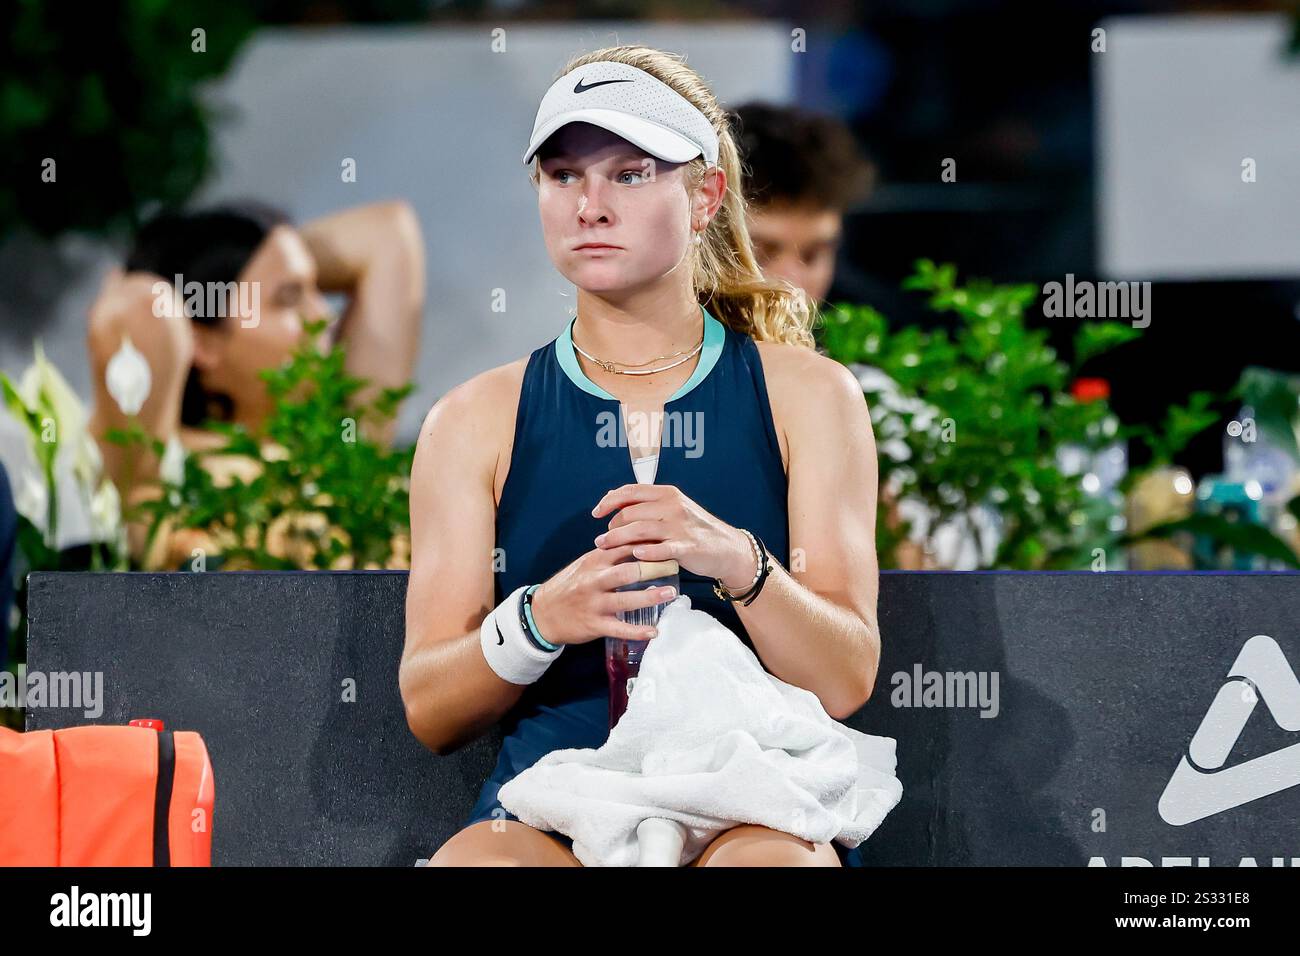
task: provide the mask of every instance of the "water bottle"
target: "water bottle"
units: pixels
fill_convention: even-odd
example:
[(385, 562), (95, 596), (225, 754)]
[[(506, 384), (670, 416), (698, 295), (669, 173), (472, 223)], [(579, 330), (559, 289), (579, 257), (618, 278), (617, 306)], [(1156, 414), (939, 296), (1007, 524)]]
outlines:
[(1295, 481), (1296, 463), (1294, 456), (1264, 432), (1254, 428), (1254, 408), (1242, 405), (1235, 421), (1229, 424), (1223, 443), (1225, 481), (1245, 483), (1257, 481), (1261, 492), (1261, 520), (1271, 527), (1276, 512), (1285, 502)]
[[(643, 653), (649, 641), (605, 637), (605, 658), (610, 692), (609, 715), (609, 728), (613, 728), (624, 713), (637, 678)], [(670, 560), (656, 562), (638, 561), (640, 576), (638, 580), (615, 589), (620, 592), (668, 586), (674, 588), (675, 596), (680, 593), (678, 561)], [(662, 611), (671, 601), (666, 601), (655, 605), (618, 612), (620, 621), (638, 626), (657, 626)]]
[[(1224, 480), (1240, 484), (1249, 489), (1258, 489), (1256, 521), (1289, 543), (1296, 537), (1294, 518), (1284, 506), (1300, 486), (1300, 475), (1294, 453), (1273, 439), (1271, 435), (1256, 428), (1254, 420), (1255, 409), (1243, 404), (1236, 419), (1228, 425), (1223, 442), (1224, 464)], [(1277, 559), (1265, 559), (1256, 557), (1252, 570), (1282, 570), (1290, 566)]]
[[(1263, 523), (1263, 493), (1258, 481), (1229, 480), (1226, 475), (1206, 475), (1198, 485), (1196, 495), (1196, 513), (1217, 516), (1232, 524), (1242, 525)], [(1210, 569), (1258, 571), (1267, 569), (1267, 559), (1261, 555), (1240, 552), (1230, 545), (1218, 543), (1207, 535), (1197, 535), (1195, 541), (1195, 556), (1200, 567)]]
[[(1095, 426), (1090, 426), (1090, 437), (1096, 440), (1113, 439), (1097, 449), (1075, 444), (1064, 444), (1057, 449), (1058, 468), (1065, 475), (1081, 475), (1083, 489), (1091, 498), (1109, 499), (1127, 473), (1128, 465), (1127, 447), (1124, 440), (1116, 438), (1119, 422), (1112, 413)], [(1110, 399), (1110, 388), (1108, 380), (1100, 378), (1078, 378), (1072, 386), (1072, 394), (1080, 403)]]
[[(1085, 498), (1083, 523), (1075, 529), (1080, 543), (1090, 528), (1103, 527), (1111, 533), (1119, 534), (1125, 530), (1127, 523), (1124, 497), (1119, 488), (1128, 471), (1128, 454), (1126, 442), (1118, 437), (1119, 420), (1111, 414), (1090, 428), (1089, 437), (1096, 441), (1111, 440), (1097, 448), (1067, 443), (1058, 447), (1056, 457), (1058, 469), (1066, 476), (1078, 475)], [(1101, 378), (1079, 378), (1073, 383), (1072, 394), (1080, 403), (1110, 399), (1109, 381)], [(1110, 569), (1124, 569), (1127, 555), (1121, 552), (1110, 556)]]

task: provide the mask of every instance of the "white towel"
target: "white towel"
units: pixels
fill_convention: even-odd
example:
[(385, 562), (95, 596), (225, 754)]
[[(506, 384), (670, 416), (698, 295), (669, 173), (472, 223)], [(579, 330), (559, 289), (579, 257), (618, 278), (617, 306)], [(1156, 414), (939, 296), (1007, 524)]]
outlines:
[(626, 712), (600, 749), (564, 749), (551, 752), (503, 786), (497, 795), (501, 805), (531, 827), (562, 832), (573, 839), (573, 854), (586, 866), (631, 866), (638, 862), (637, 825), (650, 817), (675, 821), (686, 829), (678, 865), (691, 863), (718, 834), (740, 823), (759, 824), (816, 843), (835, 841), (851, 849), (869, 837), (901, 798), (893, 738), (864, 734), (830, 718), (815, 694), (773, 677), (734, 633), (681, 595), (662, 611), (658, 636), (647, 645)]

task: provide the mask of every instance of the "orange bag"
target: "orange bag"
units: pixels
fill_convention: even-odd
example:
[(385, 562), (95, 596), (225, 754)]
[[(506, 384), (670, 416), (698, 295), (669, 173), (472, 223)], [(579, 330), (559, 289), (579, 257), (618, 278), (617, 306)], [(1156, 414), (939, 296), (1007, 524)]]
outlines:
[(21, 733), (0, 728), (0, 866), (210, 866), (214, 778), (206, 747), (198, 732), (165, 732), (161, 720), (132, 720), (128, 726), (89, 726)]

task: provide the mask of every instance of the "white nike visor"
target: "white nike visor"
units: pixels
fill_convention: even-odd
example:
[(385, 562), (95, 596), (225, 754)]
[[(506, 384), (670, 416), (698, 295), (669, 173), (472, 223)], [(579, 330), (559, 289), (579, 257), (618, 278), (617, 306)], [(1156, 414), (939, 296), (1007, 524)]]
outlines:
[(712, 125), (703, 114), (671, 87), (641, 69), (617, 62), (599, 61), (573, 70), (554, 82), (542, 99), (523, 161), (527, 165), (545, 141), (562, 126), (575, 122), (586, 122), (614, 133), (662, 161), (678, 163), (702, 156), (711, 167), (718, 163), (718, 137)]

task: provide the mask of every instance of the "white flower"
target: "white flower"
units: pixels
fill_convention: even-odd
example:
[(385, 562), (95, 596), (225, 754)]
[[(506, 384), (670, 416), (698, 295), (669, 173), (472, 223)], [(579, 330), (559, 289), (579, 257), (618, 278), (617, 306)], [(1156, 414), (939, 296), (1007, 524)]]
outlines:
[(268, 441), (261, 444), (260, 449), (262, 457), (265, 461), (271, 462), (286, 461), (290, 458), (289, 450), (279, 443)]
[(893, 470), (889, 478), (889, 485), (896, 498), (903, 489), (916, 484), (917, 476), (915, 469), (909, 466), (903, 466)]
[(881, 370), (872, 366), (855, 363), (849, 366), (856, 375), (861, 388), (865, 392), (872, 392), (886, 394), (896, 394), (898, 390), (897, 382)]
[(19, 390), (30, 409), (38, 410), (39, 397), (43, 395), (54, 415), (57, 441), (61, 441), (83, 431), (86, 420), (84, 405), (66, 380), (52, 363), (46, 358), (40, 341), (35, 344), (35, 356), (33, 364), (24, 372)]
[(99, 447), (87, 430), (87, 416), (84, 404), (56, 367), (48, 361), (39, 340), (35, 346), (35, 360), (25, 371), (14, 389), (25, 410), (36, 417), (36, 424), (28, 424), (32, 440), (36, 446), (48, 443), (56, 446), (65, 460), (70, 456), (73, 475), (87, 491), (95, 485), (103, 465)]
[(123, 413), (128, 416), (137, 414), (150, 393), (152, 382), (150, 368), (146, 359), (131, 343), (129, 336), (124, 336), (122, 345), (109, 361), (106, 371), (106, 382), (108, 390)]
[(25, 471), (16, 482), (15, 503), (17, 511), (43, 533), (47, 530), (48, 510), (48, 491), (43, 480), (32, 471)]
[(915, 415), (912, 421), (912, 430), (919, 432), (925, 432), (929, 430), (934, 422), (939, 410), (931, 406), (918, 411)]
[[(849, 366), (864, 392), (872, 395), (871, 418), (877, 439), (879, 452), (894, 462), (903, 462), (912, 458), (912, 452), (905, 439), (909, 433), (924, 434), (933, 428), (939, 413), (938, 408), (918, 397), (906, 395), (902, 392), (898, 382), (878, 368), (868, 365), (856, 363)], [(910, 429), (902, 419), (902, 415), (912, 415)]]
[(96, 440), (87, 432), (77, 438), (72, 465), (74, 474), (85, 488), (92, 487), (95, 480), (100, 474), (103, 466), (102, 456)]
[(879, 449), (881, 453), (894, 462), (901, 462), (909, 460), (912, 454), (909, 446), (902, 439), (893, 439), (879, 444)]
[(884, 440), (899, 438), (907, 434), (907, 428), (900, 418), (893, 416), (886, 416), (880, 421), (875, 431), (877, 439)]
[(164, 483), (177, 486), (184, 484), (184, 468), (186, 457), (185, 449), (174, 433), (168, 440), (160, 465), (160, 476)]
[(91, 500), (90, 511), (93, 541), (110, 541), (114, 539), (121, 523), (121, 509), (119, 493), (111, 480), (104, 479)]

